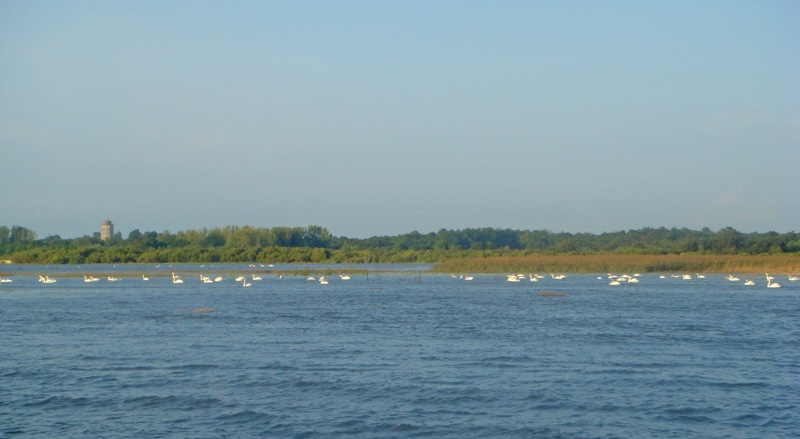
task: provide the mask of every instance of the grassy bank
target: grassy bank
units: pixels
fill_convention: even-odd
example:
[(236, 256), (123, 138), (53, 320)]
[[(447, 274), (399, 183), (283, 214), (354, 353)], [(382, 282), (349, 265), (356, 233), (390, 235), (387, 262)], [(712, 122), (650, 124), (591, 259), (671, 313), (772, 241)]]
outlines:
[(548, 273), (552, 272), (587, 273), (662, 272), (666, 273), (673, 272), (740, 273), (762, 273), (766, 272), (779, 274), (800, 273), (800, 258), (796, 255), (776, 255), (754, 256), (730, 255), (622, 255), (608, 254), (606, 255), (535, 255), (515, 257), (477, 258), (450, 259), (435, 265), (432, 271), (444, 273), (500, 273), (537, 272)]

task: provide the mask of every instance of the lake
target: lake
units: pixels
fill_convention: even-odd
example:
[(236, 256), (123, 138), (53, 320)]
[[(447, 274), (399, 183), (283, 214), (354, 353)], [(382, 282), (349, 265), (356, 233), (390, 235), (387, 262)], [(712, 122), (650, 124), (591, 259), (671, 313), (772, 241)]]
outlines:
[[(0, 436), (19, 438), (227, 438), (414, 438), (795, 438), (800, 430), (800, 283), (775, 275), (781, 289), (767, 289), (764, 275), (752, 276), (755, 287), (725, 280), (722, 274), (687, 280), (644, 273), (637, 282), (611, 287), (606, 275), (571, 275), (556, 281), (548, 274), (538, 281), (507, 282), (505, 275), (475, 275), (472, 282), (458, 276), (425, 274), (426, 266), (369, 266), (371, 271), (343, 281), (334, 271), (341, 266), (308, 266), (309, 271), (328, 270), (326, 286), (300, 275), (276, 277), (278, 267), (174, 265), (1, 267), (13, 282), (0, 284)], [(87, 283), (76, 273), (101, 273), (100, 281)], [(203, 284), (198, 273), (224, 280)], [(37, 273), (57, 280), (51, 284), (39, 283)], [(232, 278), (247, 273), (249, 288)], [(172, 271), (183, 278), (183, 284), (172, 284)], [(110, 282), (105, 277), (119, 273), (120, 281)], [(148, 273), (149, 282), (131, 274)]]

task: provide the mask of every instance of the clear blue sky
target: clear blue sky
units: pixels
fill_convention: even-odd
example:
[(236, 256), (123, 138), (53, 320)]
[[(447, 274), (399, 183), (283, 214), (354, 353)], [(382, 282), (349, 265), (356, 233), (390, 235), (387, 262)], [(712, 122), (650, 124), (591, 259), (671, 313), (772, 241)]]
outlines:
[(478, 227), (598, 233), (658, 226), (783, 232), (800, 230), (800, 3), (796, 1), (563, 1), (129, 1), (1, 1), (0, 6), (0, 225), (29, 227), (42, 236), (77, 237), (94, 233), (108, 217), (125, 238), (132, 229), (161, 232), (231, 225), (264, 227), (321, 225), (337, 236), (362, 237)]

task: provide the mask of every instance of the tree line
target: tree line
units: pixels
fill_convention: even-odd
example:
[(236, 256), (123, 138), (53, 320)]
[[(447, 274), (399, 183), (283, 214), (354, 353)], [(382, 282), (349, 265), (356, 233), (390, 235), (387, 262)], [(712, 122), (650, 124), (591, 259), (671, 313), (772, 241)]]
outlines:
[(662, 227), (595, 234), (489, 228), (446, 229), (424, 234), (416, 231), (394, 236), (375, 236), (363, 239), (333, 236), (325, 227), (312, 225), (307, 227), (271, 227), (232, 226), (181, 231), (177, 233), (133, 230), (124, 239), (119, 232), (108, 241), (100, 240), (100, 232), (78, 238), (62, 239), (58, 234), (39, 239), (34, 231), (21, 226), (0, 226), (0, 256), (18, 263), (43, 263), (47, 264), (185, 262), (285, 262), (333, 263), (438, 262), (448, 259), (466, 257), (522, 256), (537, 254), (694, 254), (749, 255), (800, 253), (800, 233), (743, 233), (729, 227), (717, 231)]

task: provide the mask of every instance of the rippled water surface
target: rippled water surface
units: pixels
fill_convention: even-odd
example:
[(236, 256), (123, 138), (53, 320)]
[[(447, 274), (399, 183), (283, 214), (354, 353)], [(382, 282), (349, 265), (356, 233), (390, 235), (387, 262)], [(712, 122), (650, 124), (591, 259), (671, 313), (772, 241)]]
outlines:
[[(279, 278), (261, 269), (262, 279), (245, 288), (227, 272), (223, 281), (204, 285), (196, 273), (183, 273), (184, 284), (172, 284), (168, 273), (156, 272), (148, 282), (134, 276), (88, 283), (68, 273), (83, 273), (92, 268), (60, 267), (49, 270), (56, 283), (40, 284), (35, 275), (18, 274), (0, 287), (0, 436), (24, 438), (230, 437), (479, 438), (492, 437), (747, 438), (796, 437), (800, 429), (800, 283), (778, 278), (782, 289), (768, 290), (762, 274), (753, 288), (724, 280), (720, 274), (687, 281), (645, 273), (640, 282), (613, 287), (595, 275), (569, 275), (563, 280), (509, 283), (503, 275), (476, 275), (474, 281), (402, 270), (354, 276), (346, 281), (330, 274), (327, 286), (298, 275)], [(125, 266), (122, 274), (149, 270), (144, 266)], [(561, 293), (563, 297), (541, 296), (542, 291)]]

